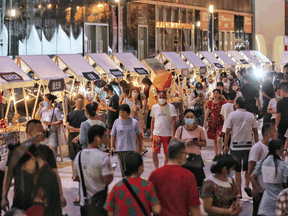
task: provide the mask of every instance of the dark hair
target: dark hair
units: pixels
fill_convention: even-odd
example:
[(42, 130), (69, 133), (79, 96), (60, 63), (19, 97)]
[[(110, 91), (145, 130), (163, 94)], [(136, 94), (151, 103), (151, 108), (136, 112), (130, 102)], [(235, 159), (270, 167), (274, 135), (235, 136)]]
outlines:
[(92, 102), (94, 103), (87, 104), (85, 108), (87, 113), (90, 115), (88, 116), (94, 117), (96, 114), (98, 108), (98, 104), (96, 102)]
[(236, 97), (236, 92), (233, 90), (229, 91), (227, 94), (227, 98), (228, 96), (229, 100), (234, 100)]
[(49, 94), (45, 94), (45, 97), (50, 101), (51, 100), (53, 104), (57, 98), (58, 97), (50, 93)]
[(159, 91), (158, 94), (159, 94), (163, 93), (167, 95), (167, 92), (165, 91)]
[(194, 110), (190, 109), (186, 109), (184, 113), (184, 117), (187, 113), (192, 112), (195, 116), (195, 114)]
[(36, 119), (31, 119), (33, 120), (28, 121), (26, 125), (26, 134), (30, 128), (31, 127), (35, 127), (36, 124), (41, 124), (41, 121), (40, 121)]
[(214, 88), (213, 93), (216, 91), (220, 94), (221, 94), (221, 91), (219, 89), (215, 89)]
[(126, 176), (130, 176), (138, 171), (139, 167), (143, 165), (143, 160), (141, 154), (134, 152), (127, 154), (125, 161), (125, 170), (124, 172)]
[(217, 88), (218, 86), (223, 87), (224, 87), (224, 86), (223, 82), (218, 82), (217, 84)]
[(119, 82), (119, 86), (123, 88), (123, 89), (128, 88), (129, 88), (129, 87), (128, 83), (124, 80), (122, 80)]
[(246, 75), (245, 78), (246, 81), (250, 83), (251, 82), (253, 82), (253, 77), (249, 75)]
[(119, 106), (119, 111), (124, 111), (128, 113), (130, 116), (131, 110), (128, 104), (123, 104)]
[(147, 84), (149, 86), (153, 85), (152, 84), (152, 82), (149, 78), (145, 77), (142, 81), (142, 84)]
[(277, 74), (276, 79), (283, 79), (284, 75), (284, 74), (280, 72), (278, 73)]
[(107, 92), (110, 90), (113, 92), (114, 92), (114, 90), (111, 84), (107, 84), (104, 88), (104, 91)]
[(275, 88), (274, 92), (276, 92), (280, 89), (281, 89), (278, 84)]
[(283, 72), (285, 68), (288, 67), (288, 63), (286, 63), (283, 68)]
[(265, 123), (262, 127), (261, 132), (263, 137), (264, 135), (267, 131), (271, 129), (272, 125), (273, 126), (275, 125), (272, 123)]
[(281, 89), (281, 90), (285, 92), (286, 93), (288, 93), (288, 84), (284, 83), (281, 85), (280, 83)]
[(102, 138), (106, 131), (107, 131), (106, 128), (102, 127), (104, 126), (98, 125), (94, 125), (90, 127), (87, 134), (88, 138), (88, 142), (91, 143), (94, 141), (95, 136), (98, 136)]
[(231, 167), (237, 167), (238, 165), (237, 160), (232, 156), (227, 154), (223, 154), (218, 156), (217, 163), (212, 165), (211, 169), (209, 170), (213, 173), (221, 173), (223, 168), (226, 167), (228, 171)]
[(233, 76), (234, 80), (235, 78), (236, 80), (237, 76), (235, 72), (231, 72), (230, 75)]
[(266, 78), (273, 78), (273, 72), (269, 72), (266, 74)]
[(130, 90), (129, 88), (125, 88), (124, 90), (123, 88), (123, 93), (124, 93), (128, 96), (129, 96)]
[(278, 140), (271, 140), (269, 143), (269, 147), (268, 145), (269, 152), (265, 160), (262, 161), (262, 163), (266, 160), (269, 155), (273, 155), (274, 156), (275, 172), (275, 178), (276, 178), (278, 170), (278, 164), (277, 160), (281, 160), (281, 159), (276, 153), (276, 151), (281, 149), (283, 146), (283, 142), (281, 140), (277, 139)]
[(245, 109), (246, 105), (246, 103), (244, 97), (238, 97), (236, 100), (236, 104), (240, 105), (239, 106), (239, 108), (244, 109)]
[(180, 155), (181, 155), (183, 150), (185, 150), (185, 146), (184, 142), (178, 139), (173, 139), (171, 140), (170, 140), (168, 148), (168, 155), (169, 159), (178, 159)]

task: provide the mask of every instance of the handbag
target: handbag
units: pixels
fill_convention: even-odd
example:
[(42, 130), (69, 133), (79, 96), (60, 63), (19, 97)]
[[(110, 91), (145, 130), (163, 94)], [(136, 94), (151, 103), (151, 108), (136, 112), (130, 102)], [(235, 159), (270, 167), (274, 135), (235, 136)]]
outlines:
[(63, 146), (67, 144), (66, 131), (64, 125), (62, 124), (63, 125), (59, 125), (58, 136), (59, 143), (62, 147)]
[(89, 199), (87, 197), (87, 192), (85, 183), (84, 178), (81, 161), (81, 157), (82, 151), (80, 151), (79, 156), (79, 166), (80, 176), (82, 181), (82, 185), (84, 200), (84, 207), (81, 208), (81, 216), (91, 216), (95, 215), (100, 216), (108, 216), (108, 213), (103, 207), (106, 201), (107, 197), (108, 190), (108, 186), (106, 186), (104, 190), (100, 191), (95, 194)]
[(141, 210), (144, 214), (146, 216), (148, 216), (148, 214), (143, 204), (136, 194), (134, 190), (132, 188), (127, 179), (128, 178), (124, 178), (123, 181), (129, 191), (137, 203)]
[[(46, 138), (50, 137), (49, 136), (50, 131), (51, 129), (50, 130), (51, 126), (52, 125), (48, 125), (47, 129), (45, 131)], [(54, 106), (53, 111), (52, 117), (50, 122), (52, 123), (54, 116), (55, 107)]]

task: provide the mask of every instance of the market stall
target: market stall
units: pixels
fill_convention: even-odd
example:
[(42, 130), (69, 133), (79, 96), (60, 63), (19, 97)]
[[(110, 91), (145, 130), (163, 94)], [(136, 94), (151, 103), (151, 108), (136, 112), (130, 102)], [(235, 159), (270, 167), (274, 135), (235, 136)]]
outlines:
[(288, 62), (288, 51), (283, 51), (281, 57), (280, 61), (280, 65), (283, 69), (283, 65), (284, 67)]
[(209, 66), (208, 67), (210, 71), (213, 70), (219, 70), (224, 69), (224, 67), (220, 62), (220, 61), (215, 58), (210, 52), (206, 51), (200, 51), (199, 50), (198, 55), (205, 64)]
[(109, 56), (105, 53), (90, 53), (86, 55), (86, 59), (90, 64), (94, 68), (101, 74), (101, 77), (105, 77), (105, 75), (107, 79), (118, 78), (124, 77), (123, 71)]
[(241, 51), (240, 52), (240, 53), (250, 65), (257, 68), (257, 67), (261, 67), (261, 62), (248, 50), (243, 50)]
[(145, 59), (140, 62), (145, 66), (145, 67), (149, 69), (151, 73), (150, 75), (151, 75), (150, 79), (153, 81), (156, 76), (160, 74), (166, 73), (166, 69), (165, 68), (157, 59), (153, 58), (151, 59)]
[(112, 58), (112, 59), (118, 66), (123, 65), (122, 68), (123, 71), (125, 75), (130, 74), (130, 76), (148, 76), (149, 74), (149, 72), (147, 68), (131, 53), (112, 53), (110, 57)]
[(227, 53), (230, 58), (237, 64), (236, 67), (239, 68), (246, 68), (251, 66), (239, 52), (235, 50), (231, 50), (233, 51), (228, 51)]
[(199, 73), (199, 74), (204, 75), (206, 74), (207, 70), (207, 65), (192, 51), (182, 51), (181, 53), (180, 51), (180, 56), (188, 65)]
[[(253, 50), (251, 52), (262, 64), (261, 68), (262, 67), (264, 67), (266, 71), (272, 71), (271, 65), (272, 67), (272, 63), (261, 51), (257, 51)], [(281, 66), (281, 63), (280, 64)]]
[(220, 62), (225, 68), (235, 68), (236, 64), (224, 51), (216, 51), (215, 50), (214, 55)]
[[(97, 70), (96, 70), (79, 54), (60, 54), (62, 55), (57, 55), (52, 58), (52, 59), (60, 68), (63, 71), (72, 79), (69, 84), (69, 92), (70, 96), (71, 96), (77, 92), (85, 93), (83, 94), (87, 97), (89, 92), (86, 91), (86, 86), (87, 82), (91, 82), (91, 84), (93, 87), (93, 81), (97, 81), (100, 80), (100, 75)], [(79, 86), (78, 84), (76, 89), (75, 87), (75, 82), (79, 82)], [(93, 90), (94, 88), (92, 87), (91, 96), (93, 97)], [(66, 82), (66, 86), (67, 88), (67, 84)]]

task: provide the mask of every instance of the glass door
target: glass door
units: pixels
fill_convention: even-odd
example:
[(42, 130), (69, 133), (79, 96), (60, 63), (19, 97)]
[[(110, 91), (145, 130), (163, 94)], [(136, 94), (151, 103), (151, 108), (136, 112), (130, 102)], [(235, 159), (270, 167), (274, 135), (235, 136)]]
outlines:
[(148, 54), (148, 26), (144, 26), (140, 25), (138, 27), (138, 58), (140, 61), (146, 58), (147, 58)]

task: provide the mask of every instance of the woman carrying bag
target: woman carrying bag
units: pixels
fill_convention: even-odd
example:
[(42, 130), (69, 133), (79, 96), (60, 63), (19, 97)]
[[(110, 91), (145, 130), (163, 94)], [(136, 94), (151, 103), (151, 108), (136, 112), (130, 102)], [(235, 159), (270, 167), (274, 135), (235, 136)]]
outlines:
[(195, 115), (193, 110), (192, 109), (188, 109), (184, 112), (184, 116), (185, 124), (186, 125), (178, 127), (176, 131), (175, 138), (181, 139), (185, 143), (186, 147), (186, 152), (188, 153), (188, 157), (187, 160), (183, 166), (185, 168), (191, 171), (194, 175), (196, 179), (197, 183), (198, 191), (200, 191), (204, 180), (205, 178), (205, 174), (203, 169), (204, 165), (201, 155), (200, 148), (206, 146), (206, 140), (203, 128), (195, 123)]

